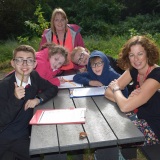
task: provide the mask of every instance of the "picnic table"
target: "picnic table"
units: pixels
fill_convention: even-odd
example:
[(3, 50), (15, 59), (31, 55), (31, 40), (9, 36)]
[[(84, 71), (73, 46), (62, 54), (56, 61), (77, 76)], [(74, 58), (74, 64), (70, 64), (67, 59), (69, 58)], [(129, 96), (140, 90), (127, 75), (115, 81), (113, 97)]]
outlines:
[[(86, 115), (85, 124), (68, 124), (46, 125), (32, 125), (31, 137), (30, 150), (30, 155), (43, 154), (50, 153), (64, 155), (68, 152), (73, 151), (78, 151), (88, 149), (93, 149), (101, 151), (101, 149), (107, 149), (116, 148), (125, 145), (132, 144), (145, 141), (143, 135), (126, 115), (125, 113), (122, 113), (116, 103), (114, 103), (107, 99), (103, 96), (85, 97), (77, 98), (70, 98), (69, 89), (60, 89), (57, 96), (45, 103), (36, 107), (34, 110), (35, 111), (39, 109), (64, 109), (72, 107), (75, 108), (86, 108)], [(87, 133), (87, 137), (83, 139), (78, 138), (81, 131)]]

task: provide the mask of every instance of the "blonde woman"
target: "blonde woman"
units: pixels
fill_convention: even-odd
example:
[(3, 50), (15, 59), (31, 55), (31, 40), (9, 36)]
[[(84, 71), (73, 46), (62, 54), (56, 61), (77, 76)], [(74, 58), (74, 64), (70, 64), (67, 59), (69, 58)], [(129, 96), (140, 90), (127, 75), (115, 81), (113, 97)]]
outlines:
[[(51, 28), (44, 30), (42, 37), (42, 39), (40, 43), (40, 48), (44, 43), (48, 42), (52, 42), (56, 44), (61, 45), (67, 49), (69, 53), (68, 58), (70, 60), (70, 54), (74, 48), (74, 47), (79, 46), (80, 46), (84, 47), (84, 43), (82, 37), (80, 33), (81, 29), (78, 25), (74, 24), (68, 24), (68, 19), (66, 14), (64, 10), (60, 8), (55, 8), (53, 11), (51, 19)], [(73, 62), (69, 61), (68, 65), (67, 65), (61, 68), (65, 70), (72, 69), (74, 68)]]

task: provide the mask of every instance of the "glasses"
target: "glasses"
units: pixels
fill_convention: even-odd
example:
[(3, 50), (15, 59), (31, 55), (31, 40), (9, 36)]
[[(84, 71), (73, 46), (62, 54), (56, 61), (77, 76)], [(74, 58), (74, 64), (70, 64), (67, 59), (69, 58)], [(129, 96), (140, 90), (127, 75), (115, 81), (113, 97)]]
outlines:
[(93, 63), (91, 64), (91, 68), (95, 68), (97, 67), (95, 66), (100, 67), (103, 65), (103, 61), (99, 61), (101, 62)]
[(84, 57), (84, 53), (83, 51), (80, 55), (79, 60), (78, 58), (77, 64), (79, 64), (80, 65)]
[(23, 65), (25, 61), (27, 65), (32, 66), (34, 64), (35, 60), (31, 58), (27, 58), (26, 60), (22, 58), (15, 58), (13, 59), (17, 65)]

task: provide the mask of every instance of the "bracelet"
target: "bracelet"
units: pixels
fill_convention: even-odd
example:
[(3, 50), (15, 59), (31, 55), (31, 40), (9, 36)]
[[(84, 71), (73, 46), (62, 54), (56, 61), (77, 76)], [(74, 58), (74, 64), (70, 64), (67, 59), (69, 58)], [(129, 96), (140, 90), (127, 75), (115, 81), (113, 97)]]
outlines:
[(114, 88), (116, 89), (113, 88), (112, 92), (114, 93), (115, 92), (121, 89), (119, 88)]

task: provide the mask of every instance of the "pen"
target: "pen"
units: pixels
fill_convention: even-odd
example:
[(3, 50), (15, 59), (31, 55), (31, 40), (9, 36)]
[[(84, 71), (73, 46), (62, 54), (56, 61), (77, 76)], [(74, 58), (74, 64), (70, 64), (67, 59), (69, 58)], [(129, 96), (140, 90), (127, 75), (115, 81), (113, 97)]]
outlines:
[(20, 85), (21, 87), (23, 82), (24, 76), (24, 72), (23, 72)]
[(68, 80), (67, 80), (63, 78), (65, 82), (67, 82), (75, 86), (77, 85), (73, 83)]

